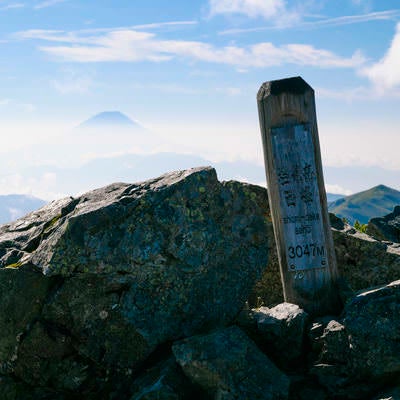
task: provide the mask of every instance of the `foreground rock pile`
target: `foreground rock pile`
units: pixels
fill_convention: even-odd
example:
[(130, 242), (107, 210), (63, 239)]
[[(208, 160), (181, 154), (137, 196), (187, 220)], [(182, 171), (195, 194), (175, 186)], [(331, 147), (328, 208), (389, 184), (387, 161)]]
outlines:
[[(398, 396), (400, 377), (400, 282), (387, 283), (400, 277), (399, 255), (388, 251), (383, 243), (356, 237), (344, 229), (335, 233), (344, 240), (338, 252), (347, 263), (343, 270), (348, 283), (340, 287), (345, 303), (343, 314), (314, 319), (296, 305), (281, 302), (273, 250), (274, 246), (266, 191), (260, 187), (233, 182), (218, 182), (214, 169), (198, 168), (165, 175), (159, 178), (134, 185), (116, 184), (73, 198), (57, 201), (11, 224), (0, 226), (0, 400), (55, 400), (100, 399), (139, 400), (162, 399), (377, 399)], [(364, 247), (355, 241), (379, 244), (382, 258), (374, 264), (370, 259), (363, 273), (356, 264), (353, 272), (347, 267)], [(371, 277), (383, 275), (383, 287), (356, 295), (351, 290), (370, 287), (364, 272), (370, 271)], [(264, 302), (268, 307), (255, 307)]]
[(376, 218), (372, 218), (369, 222), (367, 228), (367, 233), (380, 239), (396, 243), (400, 243), (400, 206), (396, 206), (393, 211), (393, 212), (383, 217)]

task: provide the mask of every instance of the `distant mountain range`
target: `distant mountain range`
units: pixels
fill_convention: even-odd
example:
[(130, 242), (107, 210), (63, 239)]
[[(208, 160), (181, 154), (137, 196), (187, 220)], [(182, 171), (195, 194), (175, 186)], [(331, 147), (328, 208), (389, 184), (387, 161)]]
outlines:
[[(0, 159), (0, 166), (4, 182), (12, 181), (16, 174), (38, 192), (47, 194), (49, 198), (59, 197), (63, 194), (72, 196), (115, 182), (137, 182), (158, 176), (169, 171), (209, 165), (215, 168), (220, 180), (239, 180), (261, 185), (265, 185), (265, 172), (263, 164), (241, 160), (212, 162), (201, 156), (175, 151), (164, 151), (165, 148), (171, 149), (171, 143), (148, 130), (124, 114), (118, 111), (105, 111), (93, 116), (62, 137), (51, 149), (50, 157), (46, 152), (47, 165), (39, 163), (43, 144), (30, 148), (30, 153), (36, 157), (31, 165), (15, 167), (13, 163), (14, 155), (7, 155), (8, 159)], [(383, 196), (379, 197), (379, 192), (372, 189), (359, 202), (353, 203), (359, 194), (347, 197), (342, 195), (328, 193), (327, 198), (331, 211), (354, 222), (356, 218), (364, 224), (371, 217), (383, 216), (392, 211), (394, 205), (400, 204), (398, 197)], [(325, 182), (339, 185), (344, 188), (356, 191), (380, 182), (386, 185), (377, 186), (400, 193), (388, 187), (398, 185), (398, 171), (393, 171), (369, 167), (324, 167)], [(29, 195), (24, 199), (0, 202), (0, 223), (10, 220), (41, 206), (44, 202), (40, 203), (29, 202)], [(20, 202), (24, 203), (32, 205), (23, 208)]]
[[(192, 156), (181, 156), (178, 160), (174, 154), (166, 153), (149, 156), (131, 156), (118, 157), (118, 164), (114, 158), (95, 160), (78, 169), (64, 170), (57, 170), (57, 174), (64, 185), (64, 189), (71, 188), (78, 175), (81, 185), (85, 186), (84, 191), (105, 185), (115, 181), (135, 182), (158, 176), (167, 170), (161, 170), (162, 166), (167, 164), (171, 167), (169, 170), (189, 168), (195, 166), (205, 165), (204, 160), (198, 157), (195, 163)], [(383, 185), (379, 185), (368, 190), (348, 196), (327, 193), (329, 211), (342, 218), (346, 218), (352, 225), (357, 220), (362, 224), (367, 223), (371, 218), (384, 216), (390, 213), (396, 205), (400, 205), (400, 191), (388, 187)], [(0, 195), (0, 224), (10, 222), (45, 205), (46, 201), (28, 195)], [(230, 163), (215, 164), (215, 168), (224, 171), (218, 175), (221, 180), (225, 179), (224, 174), (229, 172)], [(99, 178), (94, 181), (90, 181), (90, 177), (94, 174)], [(116, 177), (125, 179), (114, 179)]]
[(395, 206), (400, 205), (400, 191), (391, 188), (384, 185), (379, 185), (368, 190), (351, 195), (335, 201), (329, 204), (329, 211), (342, 218), (346, 218), (352, 225), (357, 220), (363, 224), (367, 223), (371, 218), (384, 216), (392, 212)]
[(46, 204), (46, 201), (31, 196), (14, 194), (12, 195), (0, 195), (0, 224), (6, 223), (15, 220), (24, 215), (41, 207)]

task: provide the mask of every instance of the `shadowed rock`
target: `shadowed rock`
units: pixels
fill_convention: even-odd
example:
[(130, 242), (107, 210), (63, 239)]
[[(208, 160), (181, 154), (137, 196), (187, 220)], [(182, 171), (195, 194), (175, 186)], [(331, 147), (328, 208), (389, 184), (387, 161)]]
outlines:
[(273, 358), (281, 368), (286, 367), (296, 361), (299, 361), (304, 354), (304, 342), (306, 329), (309, 318), (307, 313), (298, 306), (290, 303), (282, 303), (270, 309), (266, 307), (262, 307), (258, 309), (253, 310), (253, 315), (257, 322), (258, 335), (265, 343), (266, 347), (266, 351), (270, 351)]
[(174, 344), (173, 351), (176, 359), (187, 376), (194, 382), (204, 388), (213, 399), (245, 399), (282, 400), (288, 398), (289, 380), (256, 346), (239, 328), (234, 326), (203, 336), (196, 336)]
[[(220, 183), (212, 168), (198, 168), (166, 174), (156, 179), (136, 184), (117, 183), (85, 194), (80, 197), (59, 200), (13, 223), (0, 227), (0, 286), (0, 307), (9, 314), (1, 313), (0, 328), (3, 333), (0, 339), (0, 373), (12, 373), (25, 383), (45, 387), (52, 385), (59, 389), (79, 392), (83, 386), (88, 393), (107, 392), (107, 382), (127, 380), (159, 345), (229, 324), (242, 308), (252, 287), (267, 264), (268, 230), (266, 191), (259, 187), (233, 182)], [(124, 383), (119, 391), (124, 394)]]
[(317, 363), (313, 370), (323, 385), (327, 387), (333, 395), (359, 399), (366, 398), (380, 388), (384, 388), (400, 380), (400, 280), (380, 288), (365, 292), (357, 296), (346, 305), (342, 318), (338, 321), (331, 320), (325, 329), (320, 339), (322, 343), (322, 349)]
[(367, 233), (379, 239), (393, 242), (400, 243), (400, 206), (396, 206), (393, 211), (393, 212), (383, 217), (377, 218), (372, 218), (368, 223), (367, 229)]

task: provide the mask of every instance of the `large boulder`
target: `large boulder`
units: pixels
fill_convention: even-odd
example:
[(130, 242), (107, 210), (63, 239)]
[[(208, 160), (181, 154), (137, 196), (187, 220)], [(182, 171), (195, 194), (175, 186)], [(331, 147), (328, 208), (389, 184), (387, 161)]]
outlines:
[(384, 285), (400, 278), (400, 248), (377, 240), (366, 234), (349, 229), (342, 231), (333, 231), (333, 235), (339, 272), (354, 291), (359, 291), (378, 286)]
[(376, 218), (372, 218), (368, 223), (367, 229), (367, 233), (379, 239), (393, 242), (400, 243), (400, 206), (396, 206), (393, 211), (393, 212), (383, 217)]
[(51, 287), (51, 283), (49, 279), (44, 279), (39, 273), (11, 268), (9, 269), (0, 269), (0, 345), (0, 374), (14, 373), (14, 364), (18, 357), (20, 347), (35, 321), (40, 318), (42, 308), (48, 299), (48, 294)]
[(257, 325), (257, 337), (275, 362), (283, 369), (288, 367), (301, 360), (305, 353), (305, 348), (304, 343), (307, 325), (309, 320), (308, 314), (297, 305), (288, 303), (282, 303), (272, 308), (262, 307), (252, 310), (252, 314), (256, 321)]
[(173, 357), (161, 361), (146, 371), (133, 382), (132, 389), (133, 394), (129, 400), (181, 400), (190, 398), (192, 400), (204, 400), (206, 394), (199, 388), (194, 386), (185, 375)]
[(221, 400), (247, 399), (274, 400), (283, 400), (288, 398), (289, 388), (289, 380), (257, 347), (240, 328), (233, 326), (205, 335), (195, 336), (184, 340), (173, 345), (173, 350), (176, 360), (181, 366), (185, 374), (195, 383), (202, 387), (212, 399)]
[[(170, 173), (156, 179), (136, 184), (115, 184), (89, 192), (79, 197), (59, 200), (13, 223), (0, 226), (0, 307), (7, 312), (0, 315), (0, 374), (11, 374), (25, 384), (56, 388), (86, 396), (97, 392), (97, 398), (112, 390), (117, 399), (121, 399), (140, 366), (159, 345), (229, 324), (242, 308), (252, 288), (267, 265), (269, 221), (266, 191), (260, 187), (234, 182), (219, 183), (212, 168), (198, 168), (185, 171)], [(119, 387), (111, 389), (111, 382), (121, 381), (121, 375), (127, 381)]]
[(374, 290), (363, 292), (346, 305), (344, 312), (340, 321), (330, 321), (320, 338), (322, 349), (313, 371), (322, 383), (335, 396), (358, 399), (365, 398), (379, 389), (400, 381), (400, 280)]
[(374, 400), (399, 400), (400, 398), (400, 385), (396, 385), (398, 386), (394, 387), (385, 390), (373, 399)]

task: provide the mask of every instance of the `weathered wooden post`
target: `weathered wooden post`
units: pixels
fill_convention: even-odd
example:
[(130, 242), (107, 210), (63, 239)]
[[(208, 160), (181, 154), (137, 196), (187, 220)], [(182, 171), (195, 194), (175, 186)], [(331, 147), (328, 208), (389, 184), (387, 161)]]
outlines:
[(340, 303), (336, 284), (338, 276), (332, 236), (327, 208), (327, 203), (324, 185), (315, 107), (314, 90), (300, 77), (264, 82), (259, 91), (257, 97), (268, 187), (268, 194), (280, 266), (285, 301), (297, 304), (313, 315), (320, 315), (337, 311)]

